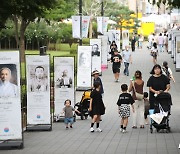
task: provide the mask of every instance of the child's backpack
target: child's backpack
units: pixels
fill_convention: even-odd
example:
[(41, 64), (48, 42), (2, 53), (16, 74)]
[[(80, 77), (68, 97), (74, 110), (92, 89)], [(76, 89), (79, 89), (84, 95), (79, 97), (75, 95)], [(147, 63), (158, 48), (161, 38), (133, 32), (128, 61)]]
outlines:
[(162, 67), (164, 68), (162, 68), (165, 74), (168, 78), (169, 80), (170, 78), (170, 74), (168, 68)]

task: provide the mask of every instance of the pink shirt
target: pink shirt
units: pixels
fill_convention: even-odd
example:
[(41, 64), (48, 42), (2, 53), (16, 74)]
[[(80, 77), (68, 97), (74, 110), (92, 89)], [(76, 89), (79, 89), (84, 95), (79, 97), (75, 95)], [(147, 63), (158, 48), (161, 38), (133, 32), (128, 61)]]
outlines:
[(164, 37), (163, 36), (159, 36), (158, 39), (158, 44), (164, 44)]

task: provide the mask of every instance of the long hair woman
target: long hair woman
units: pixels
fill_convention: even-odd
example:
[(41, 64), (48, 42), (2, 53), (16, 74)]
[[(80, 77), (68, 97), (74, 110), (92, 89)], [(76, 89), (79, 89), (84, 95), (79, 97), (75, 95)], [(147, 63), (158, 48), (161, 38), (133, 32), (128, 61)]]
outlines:
[(144, 128), (144, 104), (143, 97), (140, 99), (137, 97), (137, 93), (143, 96), (143, 93), (144, 81), (142, 79), (142, 75), (141, 71), (137, 70), (134, 75), (135, 79), (130, 82), (129, 91), (130, 93), (132, 90), (132, 94), (134, 101), (135, 99), (134, 108), (134, 112), (132, 113), (133, 117), (133, 127), (131, 128), (137, 128), (137, 119), (139, 119), (140, 128)]

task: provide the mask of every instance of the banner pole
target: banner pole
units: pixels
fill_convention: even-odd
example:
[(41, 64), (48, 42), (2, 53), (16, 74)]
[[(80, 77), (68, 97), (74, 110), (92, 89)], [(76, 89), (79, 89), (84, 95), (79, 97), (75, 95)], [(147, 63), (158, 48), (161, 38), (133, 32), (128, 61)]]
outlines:
[(80, 36), (79, 45), (82, 46), (82, 0), (79, 0), (79, 8), (80, 22)]

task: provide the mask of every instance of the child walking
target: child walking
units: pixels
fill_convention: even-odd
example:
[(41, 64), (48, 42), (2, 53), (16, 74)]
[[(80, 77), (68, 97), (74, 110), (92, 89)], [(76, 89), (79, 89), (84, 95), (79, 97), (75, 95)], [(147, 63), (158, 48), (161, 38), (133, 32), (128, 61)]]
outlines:
[(92, 116), (92, 120), (91, 125), (90, 132), (94, 132), (94, 128), (93, 128), (95, 121), (96, 123), (96, 129), (97, 127), (96, 131), (101, 132), (103, 131), (99, 128), (99, 124), (101, 115), (105, 114), (105, 107), (103, 102), (102, 97), (100, 90), (100, 82), (95, 82), (94, 84), (94, 88), (92, 92), (91, 93), (90, 98), (91, 96), (90, 103), (89, 111), (91, 111)]
[(76, 112), (81, 113), (79, 111), (74, 109), (71, 105), (71, 100), (67, 99), (64, 103), (65, 107), (63, 109), (63, 113), (65, 113), (65, 117), (64, 122), (66, 126), (66, 130), (67, 129), (69, 128), (68, 125), (69, 124), (70, 124), (70, 128), (74, 128), (72, 126), (72, 125), (74, 122), (73, 111), (78, 111)]
[(130, 105), (131, 103), (132, 110), (134, 113), (134, 108), (133, 103), (135, 102), (131, 95), (132, 94), (130, 94), (127, 92), (128, 88), (127, 84), (123, 84), (122, 83), (121, 88), (122, 93), (121, 93), (117, 102), (118, 107), (118, 111), (121, 117), (120, 131), (124, 133), (126, 132), (126, 128), (128, 124), (128, 117), (130, 117)]

